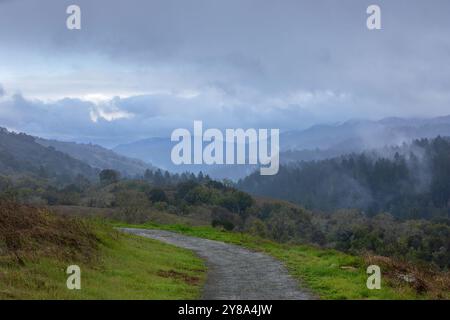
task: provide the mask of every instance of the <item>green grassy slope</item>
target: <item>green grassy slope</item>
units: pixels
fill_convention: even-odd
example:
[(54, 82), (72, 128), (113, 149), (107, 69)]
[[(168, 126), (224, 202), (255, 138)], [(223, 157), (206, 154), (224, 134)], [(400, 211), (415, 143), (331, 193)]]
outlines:
[(363, 257), (350, 255), (333, 250), (322, 249), (311, 246), (303, 245), (280, 244), (244, 233), (227, 232), (209, 227), (192, 227), (180, 225), (167, 225), (145, 224), (145, 225), (126, 226), (130, 227), (156, 229), (162, 229), (182, 233), (188, 235), (231, 243), (269, 254), (283, 262), (291, 274), (313, 292), (319, 299), (424, 299), (436, 297), (423, 293), (419, 293), (413, 288), (405, 283), (400, 283), (390, 276), (382, 277), (382, 290), (369, 290), (366, 286), (367, 277), (366, 270), (368, 264)]
[[(109, 239), (102, 244), (100, 250), (100, 258), (94, 263), (86, 263), (75, 261), (61, 261), (51, 258), (44, 258), (37, 261), (25, 261), (25, 266), (9, 265), (0, 265), (0, 299), (194, 299), (199, 297), (205, 274), (205, 268), (202, 261), (189, 251), (148, 239), (127, 235), (118, 235), (115, 240)], [(67, 275), (65, 273), (68, 264), (78, 264), (81, 269), (81, 290), (68, 290), (66, 286)]]
[[(98, 221), (71, 219), (55, 216), (47, 211), (13, 205), (6, 205), (0, 207), (0, 299), (195, 299), (200, 297), (206, 271), (203, 261), (190, 251), (145, 238), (120, 233), (110, 226)], [(68, 290), (66, 285), (67, 277), (66, 270), (69, 265), (78, 265), (81, 269), (81, 290)]]
[[(395, 264), (390, 258), (354, 256), (333, 250), (323, 249), (307, 245), (281, 244), (244, 233), (228, 232), (205, 226), (166, 225), (154, 224), (135, 225), (111, 224), (101, 220), (83, 219), (54, 214), (46, 209), (38, 208), (0, 201), (0, 299), (199, 299), (206, 276), (206, 269), (203, 261), (190, 251), (145, 238), (126, 234), (114, 230), (112, 226), (121, 226), (168, 230), (202, 238), (206, 238), (244, 246), (251, 249), (269, 254), (283, 262), (294, 277), (319, 298), (326, 299), (427, 299), (432, 298), (449, 299), (448, 273), (426, 273), (415, 265), (413, 270), (408, 265)], [(382, 290), (370, 290), (366, 288), (366, 269), (369, 264), (379, 264), (382, 269)], [(66, 286), (67, 275), (65, 271), (68, 265), (81, 266), (82, 290), (68, 290)], [(413, 275), (417, 281), (413, 284), (400, 280), (402, 274)]]

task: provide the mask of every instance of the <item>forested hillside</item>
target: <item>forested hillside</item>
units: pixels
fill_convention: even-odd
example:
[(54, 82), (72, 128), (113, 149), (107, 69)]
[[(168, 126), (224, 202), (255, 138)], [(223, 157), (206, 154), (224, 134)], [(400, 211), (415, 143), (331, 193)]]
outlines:
[(113, 169), (118, 171), (125, 176), (130, 176), (141, 175), (146, 169), (153, 168), (151, 165), (139, 160), (120, 155), (110, 150), (94, 144), (86, 144), (70, 142), (65, 142), (53, 140), (49, 140), (37, 138), (36, 142), (46, 147), (52, 147), (59, 151), (65, 153), (74, 158), (89, 164), (91, 167), (99, 169)]
[(81, 181), (58, 188), (36, 180), (9, 187), (5, 190), (0, 189), (0, 199), (13, 197), (14, 201), (43, 205), (47, 204), (66, 214), (75, 212), (106, 217), (113, 220), (139, 224), (149, 222), (172, 223), (190, 221), (200, 225), (205, 225), (242, 232), (246, 232), (282, 243), (307, 243), (357, 254), (372, 253), (416, 262), (427, 263), (443, 269), (450, 267), (450, 219), (416, 220), (401, 221), (390, 215), (379, 212), (371, 217), (358, 210), (340, 210), (330, 213), (313, 211), (282, 201), (253, 197), (246, 193), (238, 190), (230, 184), (215, 181), (201, 174), (195, 176), (191, 174), (173, 175), (159, 171), (149, 171), (140, 179), (121, 179), (119, 174), (111, 169), (100, 172), (98, 182)]
[(372, 215), (381, 212), (388, 212), (399, 218), (421, 218), (448, 217), (450, 210), (450, 139), (438, 137), (434, 139), (423, 139), (414, 141), (411, 145), (406, 145), (358, 154), (353, 154), (326, 160), (305, 162), (300, 162), (286, 166), (281, 166), (278, 174), (274, 176), (261, 176), (256, 172), (239, 182), (238, 187), (243, 190), (255, 194), (288, 200), (301, 205), (309, 209), (332, 211), (344, 208), (356, 208), (361, 209)]
[(88, 179), (92, 178), (96, 179), (99, 172), (86, 164), (50, 147), (45, 147), (35, 142), (35, 138), (22, 133), (18, 134), (10, 132), (3, 128), (0, 128), (0, 175), (7, 176), (14, 179), (19, 177), (28, 176), (49, 180), (60, 183), (69, 182), (78, 177), (82, 176)]
[[(4, 130), (0, 133), (0, 199), (29, 205), (52, 206), (65, 213), (74, 211), (101, 215), (112, 219), (129, 223), (143, 223), (162, 220), (169, 221), (196, 221), (200, 224), (231, 230), (246, 232), (283, 243), (290, 242), (308, 243), (357, 254), (368, 252), (432, 265), (444, 269), (450, 267), (450, 221), (448, 217), (450, 188), (450, 140), (445, 138), (419, 140), (410, 145), (345, 156), (328, 160), (298, 163), (294, 166), (281, 167), (279, 174), (274, 176), (261, 176), (257, 173), (240, 182), (238, 186), (253, 193), (268, 195), (269, 199), (255, 197), (237, 188), (229, 181), (218, 182), (203, 174), (173, 174), (159, 170), (148, 170), (139, 177), (130, 179), (111, 169), (99, 171), (52, 148), (37, 144), (33, 137)], [(301, 204), (301, 206), (273, 199), (277, 197)]]

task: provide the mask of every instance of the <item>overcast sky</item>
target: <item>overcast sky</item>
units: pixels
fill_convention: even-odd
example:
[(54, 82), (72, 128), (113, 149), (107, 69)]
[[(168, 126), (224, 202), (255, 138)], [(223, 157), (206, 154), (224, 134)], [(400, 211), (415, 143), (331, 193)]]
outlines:
[[(108, 145), (155, 136), (167, 136), (176, 127), (192, 127), (192, 120), (203, 120), (206, 127), (234, 128), (239, 127), (301, 129), (316, 123), (344, 121), (351, 118), (420, 117), (450, 114), (450, 2), (446, 0), (421, 1), (407, 0), (328, 0), (131, 0), (123, 1), (101, 0), (0, 0), (0, 126), (37, 135), (67, 140), (90, 141)], [(79, 4), (82, 12), (82, 31), (71, 31), (66, 29), (66, 7), (71, 4)], [(370, 31), (366, 28), (366, 9), (371, 3), (380, 5), (382, 12), (382, 30)]]

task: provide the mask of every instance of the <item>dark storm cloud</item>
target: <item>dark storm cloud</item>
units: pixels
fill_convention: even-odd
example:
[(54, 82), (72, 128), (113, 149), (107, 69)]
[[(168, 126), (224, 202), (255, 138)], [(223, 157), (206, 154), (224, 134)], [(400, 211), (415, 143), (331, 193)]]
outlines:
[[(100, 92), (106, 88), (117, 91), (126, 86), (129, 91), (150, 93), (126, 100), (109, 100), (109, 114), (117, 114), (119, 119), (104, 120), (99, 110), (83, 118), (89, 127), (107, 121), (106, 131), (111, 123), (121, 123), (120, 128), (131, 135), (138, 127), (144, 135), (151, 132), (142, 122), (161, 117), (160, 125), (173, 126), (181, 117), (189, 121), (195, 117), (223, 126), (247, 125), (292, 128), (323, 121), (338, 121), (355, 117), (411, 116), (438, 115), (448, 113), (450, 100), (450, 37), (450, 3), (446, 0), (427, 1), (345, 0), (300, 1), (296, 0), (271, 1), (249, 0), (210, 1), (206, 0), (111, 1), (103, 0), (76, 0), (82, 11), (82, 31), (68, 31), (65, 27), (66, 9), (73, 1), (39, 1), (0, 1), (0, 65), (22, 65), (37, 59), (32, 75), (47, 77), (46, 65), (51, 66), (69, 78), (52, 78), (44, 89), (39, 83), (21, 82), (28, 75), (18, 79), (10, 68), (10, 78), (26, 96), (30, 90), (36, 93), (47, 88), (57, 88), (68, 93), (86, 90), (82, 85), (94, 77), (87, 71), (105, 75), (97, 83)], [(368, 31), (366, 27), (366, 7), (374, 2), (382, 8), (382, 31)], [(120, 74), (123, 79), (107, 82)], [(41, 61), (47, 64), (40, 68)]]

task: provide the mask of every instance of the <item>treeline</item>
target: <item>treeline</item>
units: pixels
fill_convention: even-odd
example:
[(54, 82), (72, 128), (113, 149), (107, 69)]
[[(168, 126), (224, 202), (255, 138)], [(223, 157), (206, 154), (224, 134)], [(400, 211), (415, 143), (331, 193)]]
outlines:
[(358, 208), (373, 216), (381, 212), (387, 212), (398, 218), (409, 219), (441, 217), (449, 217), (450, 209), (450, 139), (438, 137), (434, 139), (423, 139), (414, 141), (411, 145), (388, 149), (376, 152), (369, 152), (344, 156), (331, 159), (318, 161), (302, 162), (280, 167), (279, 173), (274, 176), (260, 176), (257, 172), (238, 182), (238, 188), (249, 193), (287, 200), (301, 205), (309, 209), (331, 212), (341, 209)]
[(450, 269), (450, 219), (410, 220), (402, 221), (385, 212), (369, 216), (360, 210), (348, 209), (327, 213), (308, 210), (290, 203), (275, 200), (257, 199), (227, 183), (215, 181), (202, 174), (173, 176), (160, 171), (148, 172), (140, 179), (122, 179), (117, 171), (104, 169), (99, 175), (97, 183), (81, 177), (73, 183), (60, 188), (49, 185), (45, 186), (32, 179), (22, 181), (22, 185), (2, 189), (0, 182), (0, 199), (5, 198), (28, 204), (80, 206), (94, 208), (107, 208), (107, 218), (133, 223), (143, 223), (154, 220), (155, 214), (163, 213), (180, 217), (196, 217), (216, 227), (250, 233), (280, 242), (291, 242), (308, 243), (358, 254), (366, 252), (409, 260), (415, 262), (430, 263), (442, 269)]
[(320, 246), (357, 254), (370, 253), (416, 263), (429, 263), (445, 270), (450, 269), (450, 219), (445, 218), (429, 220), (399, 220), (388, 214), (382, 213), (370, 217), (360, 211), (344, 209), (328, 214), (310, 211), (286, 204), (275, 202), (261, 205), (256, 216), (250, 216), (246, 223), (245, 229), (254, 234), (281, 242), (296, 241), (315, 244)]
[[(144, 223), (152, 220), (161, 213), (180, 218), (195, 218), (204, 223), (229, 230), (247, 232), (278, 241), (308, 243), (359, 254), (367, 252), (431, 264), (443, 269), (450, 269), (450, 222), (445, 204), (448, 200), (449, 170), (449, 143), (448, 139), (417, 140), (414, 145), (393, 150), (384, 157), (367, 154), (355, 155), (324, 161), (302, 163), (294, 167), (283, 167), (277, 177), (252, 176), (240, 184), (254, 180), (254, 188), (264, 188), (272, 198), (283, 195), (302, 196), (293, 200), (306, 205), (309, 209), (286, 202), (256, 198), (238, 189), (229, 181), (216, 181), (201, 173), (197, 175), (187, 173), (174, 175), (160, 170), (146, 171), (141, 177), (133, 179), (124, 178), (115, 170), (104, 170), (88, 179), (80, 174), (65, 184), (55, 184), (53, 179), (33, 175), (13, 176), (0, 176), (0, 199), (34, 205), (76, 206), (103, 210), (108, 218), (133, 223)], [(430, 218), (423, 221), (419, 217)]]
[(51, 181), (33, 176), (23, 176), (19, 179), (0, 175), (0, 199), (5, 199), (31, 205), (49, 205), (78, 206), (98, 208), (113, 208), (117, 218), (131, 222), (146, 222), (154, 211), (166, 211), (173, 214), (184, 215), (197, 211), (206, 211), (208, 218), (214, 220), (214, 225), (220, 225), (230, 230), (234, 229), (238, 225), (242, 225), (242, 219), (254, 202), (251, 196), (233, 187), (230, 181), (217, 182), (201, 172), (196, 175), (190, 173), (174, 174), (158, 169), (153, 171), (147, 170), (142, 177), (133, 179), (123, 178), (119, 172), (111, 169), (105, 169), (100, 172), (97, 178), (88, 179), (80, 175), (72, 179), (70, 183), (63, 185), (55, 185)]

